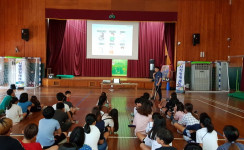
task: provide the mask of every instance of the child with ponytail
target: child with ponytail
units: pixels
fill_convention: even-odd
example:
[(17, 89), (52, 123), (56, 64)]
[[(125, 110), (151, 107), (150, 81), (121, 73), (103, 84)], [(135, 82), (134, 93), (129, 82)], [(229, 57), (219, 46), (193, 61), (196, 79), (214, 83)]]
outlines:
[(13, 121), (13, 124), (16, 124), (20, 122), (27, 114), (28, 113), (23, 113), (21, 107), (17, 105), (18, 101), (19, 100), (15, 97), (12, 97), (12, 99), (7, 107), (6, 112), (6, 117), (9, 118)]
[(211, 119), (206, 113), (202, 113), (200, 116), (200, 124), (202, 128), (196, 131), (196, 142), (200, 144), (200, 145), (203, 149), (204, 150), (216, 150), (218, 146), (218, 138), (217, 133), (214, 129), (214, 127), (212, 123)]
[(239, 133), (238, 129), (233, 126), (229, 125), (228, 125), (226, 126), (225, 126), (223, 130), (224, 138), (226, 139), (226, 143), (218, 147), (217, 150), (242, 150), (244, 149), (244, 145), (240, 143), (236, 142), (236, 141), (239, 137)]
[(91, 114), (87, 114), (85, 120), (86, 122), (84, 127), (85, 137), (86, 137), (85, 140), (84, 144), (85, 144), (91, 147), (92, 149), (93, 150), (98, 150), (98, 144), (100, 136), (100, 132), (98, 128), (94, 125), (96, 125), (96, 117), (95, 115), (90, 113)]

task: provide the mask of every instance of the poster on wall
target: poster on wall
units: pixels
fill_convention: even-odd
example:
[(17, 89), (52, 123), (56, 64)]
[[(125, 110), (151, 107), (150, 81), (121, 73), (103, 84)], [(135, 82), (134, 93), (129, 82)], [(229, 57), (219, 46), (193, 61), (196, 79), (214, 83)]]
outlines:
[(185, 73), (185, 61), (178, 61), (177, 64), (177, 70), (176, 85), (176, 92), (181, 93), (185, 92), (184, 91), (185, 77), (184, 79)]
[(16, 59), (16, 87), (25, 87), (26, 81), (26, 67), (27, 67), (26, 63), (26, 59)]

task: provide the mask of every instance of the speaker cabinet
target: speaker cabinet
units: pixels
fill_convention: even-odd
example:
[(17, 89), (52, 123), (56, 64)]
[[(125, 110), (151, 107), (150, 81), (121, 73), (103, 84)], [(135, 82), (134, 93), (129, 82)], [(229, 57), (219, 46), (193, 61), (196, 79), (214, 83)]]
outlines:
[(26, 41), (30, 40), (29, 39), (29, 29), (22, 29), (21, 31), (22, 39)]
[(149, 61), (150, 67), (149, 65), (150, 73), (149, 77), (152, 78), (153, 78), (154, 68), (155, 67), (154, 64), (154, 59), (150, 59)]
[(193, 46), (197, 46), (195, 45), (200, 44), (200, 34), (198, 32), (197, 34), (193, 34)]

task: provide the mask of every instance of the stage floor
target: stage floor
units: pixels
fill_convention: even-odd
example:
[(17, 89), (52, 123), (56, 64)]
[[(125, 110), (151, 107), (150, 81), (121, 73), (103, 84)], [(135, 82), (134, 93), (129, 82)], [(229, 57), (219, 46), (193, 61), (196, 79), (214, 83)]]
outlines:
[[(178, 97), (183, 103), (190, 102), (194, 105), (194, 110), (196, 110), (200, 113), (205, 112), (211, 116), (216, 130), (219, 134), (219, 144), (224, 144), (224, 139), (222, 135), (222, 130), (224, 126), (230, 124), (235, 126), (239, 129), (240, 133), (240, 141), (244, 143), (243, 139), (244, 137), (244, 101), (234, 98), (227, 97), (227, 93), (210, 93), (212, 94), (204, 93), (190, 93), (186, 94), (179, 94)], [(128, 124), (131, 124), (131, 112), (133, 112), (134, 102), (135, 98), (139, 97), (145, 92), (151, 92), (151, 90), (138, 90), (135, 94), (134, 90), (124, 89), (115, 89), (114, 91), (104, 90), (107, 92), (108, 98), (112, 105), (112, 107), (118, 109), (119, 113), (119, 130), (116, 135), (111, 135), (108, 140), (109, 150), (140, 150), (139, 146), (140, 142), (134, 135), (134, 129), (128, 127)], [(28, 92), (29, 96), (36, 95), (43, 105), (52, 105), (57, 102), (55, 96), (57, 92), (64, 92), (69, 89), (72, 93), (71, 100), (75, 106), (79, 107), (81, 109), (74, 115), (74, 119), (78, 120), (80, 122), (72, 126), (72, 130), (77, 125), (83, 126), (86, 114), (91, 112), (92, 107), (94, 107), (97, 101), (100, 94), (100, 89), (74, 88), (51, 88), (42, 87), (38, 88), (32, 89), (27, 89), (23, 91), (17, 91), (17, 98), (23, 92)], [(41, 111), (37, 113), (34, 113), (25, 120), (18, 124), (13, 127), (12, 132), (13, 136), (17, 138), (22, 139), (22, 131), (26, 125), (30, 123), (34, 123), (38, 124), (38, 122), (42, 117)], [(169, 120), (167, 118), (167, 126), (174, 134), (175, 139), (172, 145), (179, 149), (183, 149), (186, 143), (182, 138), (182, 135), (178, 134), (176, 130), (171, 125)], [(162, 92), (164, 98), (168, 97), (171, 92), (163, 90)], [(2, 100), (7, 90), (0, 90), (1, 100)], [(158, 111), (155, 107), (153, 111)]]

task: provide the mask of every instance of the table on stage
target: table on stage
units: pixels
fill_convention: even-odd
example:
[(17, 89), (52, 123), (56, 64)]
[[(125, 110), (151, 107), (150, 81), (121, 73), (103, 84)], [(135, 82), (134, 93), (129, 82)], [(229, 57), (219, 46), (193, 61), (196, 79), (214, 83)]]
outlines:
[(129, 86), (135, 86), (135, 90), (137, 91), (138, 83), (100, 83), (101, 85), (101, 93), (103, 91), (103, 87), (106, 86), (111, 86), (109, 87), (114, 86), (118, 86), (122, 87)]

